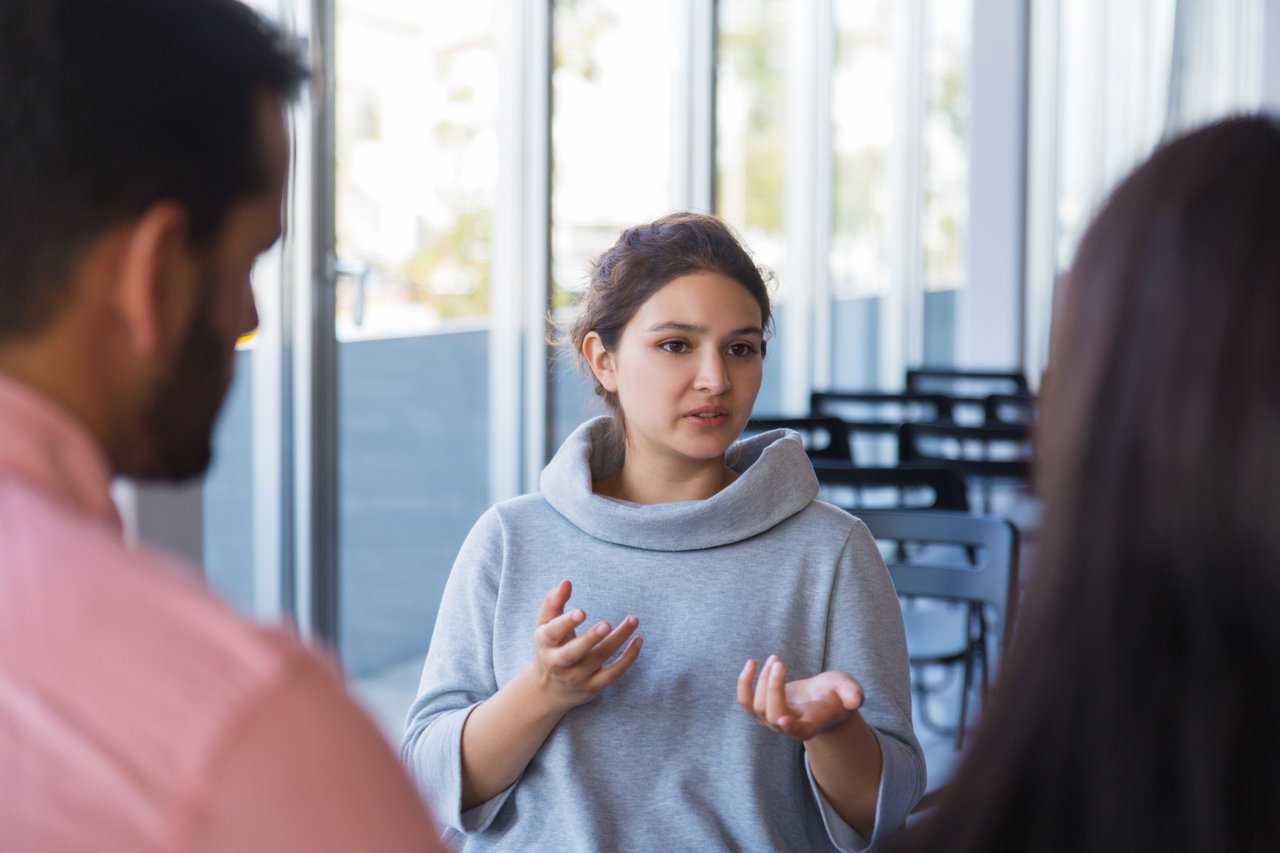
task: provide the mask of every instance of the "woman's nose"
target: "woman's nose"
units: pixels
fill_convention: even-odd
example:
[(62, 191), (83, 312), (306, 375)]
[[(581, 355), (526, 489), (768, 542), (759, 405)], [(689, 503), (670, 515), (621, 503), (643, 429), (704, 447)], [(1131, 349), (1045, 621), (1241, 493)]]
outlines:
[(726, 364), (721, 354), (717, 352), (708, 355), (701, 359), (696, 384), (699, 389), (714, 394), (724, 393), (731, 388), (731, 384)]

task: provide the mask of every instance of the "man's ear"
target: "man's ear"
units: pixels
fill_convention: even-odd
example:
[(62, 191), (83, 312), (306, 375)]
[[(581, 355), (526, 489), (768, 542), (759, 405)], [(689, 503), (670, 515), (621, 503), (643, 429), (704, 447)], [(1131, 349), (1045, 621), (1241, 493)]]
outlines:
[(190, 301), (196, 296), (190, 283), (191, 263), (187, 213), (180, 204), (165, 201), (153, 205), (128, 228), (116, 302), (134, 350), (137, 354), (150, 355), (165, 347), (181, 333)]
[(606, 391), (614, 394), (617, 390), (616, 370), (614, 355), (606, 349), (603, 341), (597, 332), (591, 331), (585, 336), (582, 346), (582, 354), (597, 380)]

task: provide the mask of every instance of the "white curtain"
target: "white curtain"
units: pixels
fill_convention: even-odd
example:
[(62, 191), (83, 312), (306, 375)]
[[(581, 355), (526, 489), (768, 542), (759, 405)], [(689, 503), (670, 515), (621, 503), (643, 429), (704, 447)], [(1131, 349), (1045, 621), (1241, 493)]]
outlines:
[(1039, 99), (1031, 104), (1029, 170), (1026, 346), (1027, 372), (1036, 376), (1045, 365), (1055, 282), (1070, 263), (1083, 230), (1113, 187), (1164, 138), (1229, 114), (1258, 109), (1262, 104), (1264, 0), (1031, 0), (1036, 36), (1031, 45), (1033, 89)]

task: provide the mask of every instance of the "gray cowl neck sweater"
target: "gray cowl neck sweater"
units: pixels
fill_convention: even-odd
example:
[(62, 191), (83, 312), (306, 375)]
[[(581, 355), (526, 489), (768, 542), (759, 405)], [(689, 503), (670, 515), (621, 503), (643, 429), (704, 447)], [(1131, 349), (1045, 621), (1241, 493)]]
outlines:
[[(592, 481), (618, 470), (623, 456), (606, 418), (580, 426), (544, 471), (541, 492), (498, 503), (479, 519), (458, 554), (442, 599), (416, 702), (410, 711), (401, 752), (441, 822), (453, 831), (460, 850), (675, 851), (858, 851), (877, 844), (900, 825), (924, 787), (924, 762), (912, 729), (908, 665), (900, 611), (888, 573), (865, 526), (843, 511), (815, 499), (817, 481), (796, 433), (776, 431), (745, 439), (730, 449), (729, 460), (741, 477), (710, 499), (658, 505), (635, 505), (594, 495)], [(544, 596), (566, 577), (574, 583), (570, 606), (585, 609), (589, 624), (636, 614), (644, 645), (633, 667), (594, 699), (565, 713), (514, 785), (486, 802), (462, 812), (461, 732), (471, 710), (514, 678), (533, 661), (535, 619)], [(778, 653), (795, 679), (838, 668), (857, 677), (867, 697), (861, 713), (881, 744), (883, 767), (874, 834), (863, 840), (826, 804), (809, 771), (802, 744), (760, 725), (736, 703), (735, 681), (747, 658), (759, 659)]]
[(808, 506), (818, 494), (818, 483), (797, 433), (773, 431), (743, 439), (733, 446), (726, 457), (740, 478), (712, 497), (704, 500), (652, 505), (641, 505), (600, 497), (592, 492), (592, 483), (621, 469), (624, 451), (609, 418), (598, 418), (583, 425), (572, 434), (540, 476), (540, 488), (548, 503), (580, 530), (600, 540), (622, 546), (659, 551), (683, 551), (727, 545), (761, 534)]

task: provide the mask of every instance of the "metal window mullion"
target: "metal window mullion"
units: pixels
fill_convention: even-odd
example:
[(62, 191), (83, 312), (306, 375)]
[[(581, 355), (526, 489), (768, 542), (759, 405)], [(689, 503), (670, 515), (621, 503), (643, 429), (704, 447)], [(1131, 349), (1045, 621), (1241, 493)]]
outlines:
[(812, 256), (814, 260), (813, 281), (813, 321), (811, 383), (805, 394), (806, 401), (810, 390), (831, 388), (833, 370), (831, 252), (834, 224), (834, 188), (835, 184), (833, 98), (836, 40), (834, 0), (819, 0), (813, 33), (815, 65), (814, 133), (811, 141), (814, 166)]
[(925, 139), (927, 90), (924, 72), (927, 60), (926, 15), (927, 0), (912, 0), (910, 7), (913, 18), (911, 23), (909, 55), (912, 63), (911, 86), (906, 107), (912, 168), (906, 177), (909, 207), (906, 256), (904, 260), (905, 275), (904, 346), (904, 367), (923, 362), (924, 295), (922, 222), (924, 211), (927, 161)]
[(505, 24), (498, 34), (501, 88), (499, 116), (499, 169), (490, 272), (489, 395), (489, 500), (494, 503), (518, 495), (522, 489), (522, 373), (523, 358), (522, 337), (523, 251), (525, 143), (526, 29), (523, 8), (519, 14), (498, 18)]
[(1263, 42), (1261, 53), (1263, 63), (1262, 76), (1262, 108), (1280, 114), (1280, 0), (1265, 0), (1263, 11)]
[(284, 307), (288, 302), (286, 273), (293, 242), (287, 236), (280, 245), (261, 260), (255, 272), (257, 281), (267, 283), (256, 288), (260, 322), (250, 362), (251, 442), (252, 610), (261, 619), (278, 619), (285, 611), (284, 587), (286, 548), (285, 483), (289, 468), (286, 458), (290, 443), (286, 431), (288, 402), (282, 391), (285, 386), (285, 343), (289, 324), (285, 320)]
[(1056, 249), (1058, 232), (1057, 209), (1060, 75), (1059, 52), (1061, 25), (1061, 0), (1035, 0), (1030, 13), (1031, 40), (1030, 54), (1036, 64), (1028, 68), (1030, 95), (1027, 106), (1028, 114), (1026, 260), (1026, 298), (1022, 322), (1025, 330), (1022, 360), (1034, 389), (1047, 364), (1049, 333), (1052, 316), (1053, 295), (1057, 276)]
[(677, 30), (681, 35), (672, 85), (672, 109), (671, 208), (709, 212), (715, 208), (715, 98), (717, 47), (717, 0), (689, 0), (674, 6)]
[(815, 280), (821, 262), (814, 255), (814, 234), (818, 227), (816, 195), (818, 172), (814, 158), (814, 142), (819, 133), (818, 83), (821, 60), (814, 47), (822, 35), (818, 32), (822, 18), (819, 8), (826, 0), (804, 0), (799, 6), (799, 13), (789, 23), (787, 38), (788, 59), (784, 201), (786, 302), (782, 326), (782, 376), (781, 403), (784, 414), (801, 414), (807, 411), (809, 393), (812, 386)]
[(551, 377), (547, 320), (551, 305), (550, 241), (551, 223), (551, 122), (552, 28), (553, 0), (524, 0), (522, 11), (525, 18), (525, 61), (524, 120), (526, 133), (522, 177), (522, 260), (525, 314), (524, 319), (524, 471), (523, 486), (526, 491), (536, 489), (542, 468), (550, 456)]
[(303, 416), (293, 418), (294, 595), (298, 625), (305, 636), (320, 638), (339, 649), (338, 480), (337, 340), (335, 334), (334, 268), (335, 214), (334, 0), (310, 0), (304, 34), (311, 48), (310, 125), (299, 128), (297, 173), (310, 183), (299, 199), (300, 221), (293, 224), (309, 245), (299, 247), (297, 286), (294, 291), (292, 368), (294, 412)]
[(965, 285), (960, 294), (958, 307), (958, 364), (976, 367), (1022, 367), (1025, 350), (1025, 284), (1027, 256), (1028, 40), (1028, 0), (975, 0), (972, 32), (970, 165), (968, 185), (981, 190), (970, 193)]
[(895, 6), (894, 39), (898, 82), (897, 143), (890, 153), (890, 179), (892, 202), (890, 268), (891, 286), (882, 304), (880, 323), (881, 335), (879, 383), (883, 388), (895, 390), (903, 387), (906, 366), (919, 362), (922, 352), (923, 306), (922, 302), (920, 220), (923, 203), (923, 155), (922, 136), (924, 105), (923, 74), (924, 0), (908, 0)]

